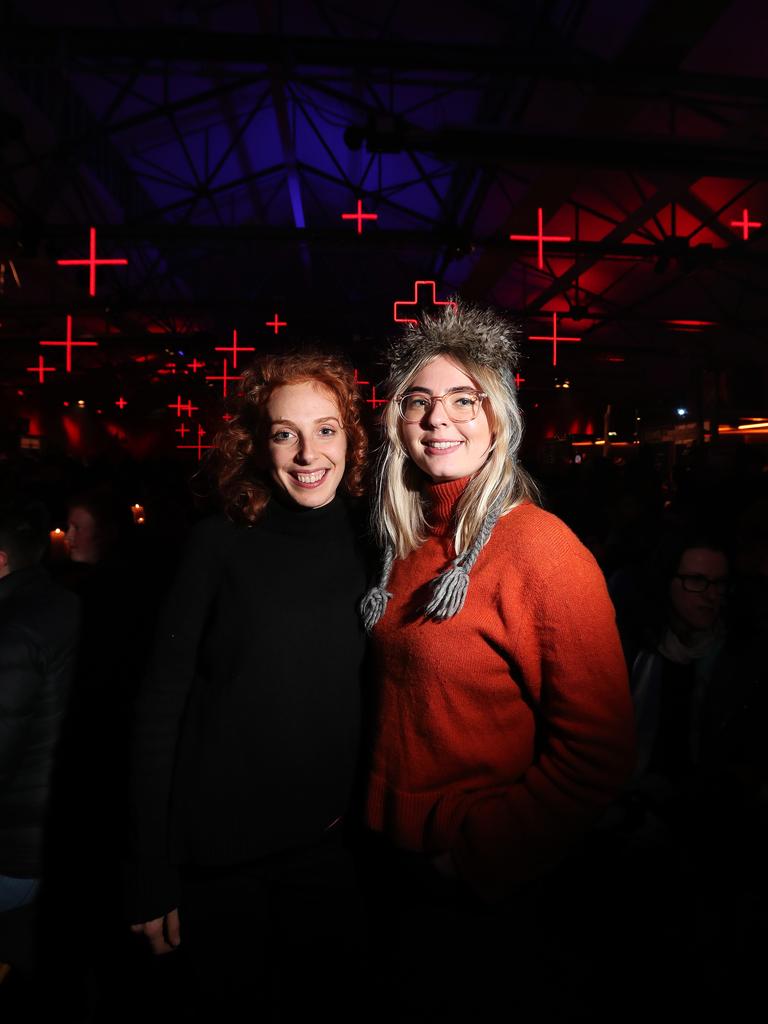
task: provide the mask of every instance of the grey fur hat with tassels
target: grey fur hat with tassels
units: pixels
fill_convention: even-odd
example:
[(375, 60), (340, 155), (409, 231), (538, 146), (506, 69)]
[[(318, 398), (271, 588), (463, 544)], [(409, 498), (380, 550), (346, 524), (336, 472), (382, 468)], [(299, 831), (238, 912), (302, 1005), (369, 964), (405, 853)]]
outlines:
[[(410, 323), (401, 336), (392, 341), (387, 352), (390, 384), (400, 381), (418, 361), (454, 352), (469, 362), (490, 368), (500, 376), (508, 387), (514, 391), (514, 372), (518, 364), (520, 329), (494, 310), (464, 304), (460, 299), (455, 299), (436, 316), (424, 315), (415, 323)], [(489, 509), (484, 522), (472, 544), (432, 581), (432, 595), (424, 610), (425, 616), (440, 621), (453, 617), (464, 605), (469, 584), (469, 574), (476, 560), (489, 538), (506, 501), (506, 495), (499, 497)], [(369, 632), (384, 614), (391, 595), (387, 588), (395, 556), (394, 547), (386, 545), (378, 585), (370, 589), (361, 601), (361, 611), (365, 628)]]
[(416, 322), (409, 323), (401, 335), (391, 342), (386, 355), (390, 379), (400, 379), (417, 358), (449, 354), (452, 350), (479, 365), (486, 366), (495, 371), (511, 386), (519, 357), (519, 342), (522, 337), (522, 329), (492, 309), (470, 305), (455, 297), (451, 301), (454, 305), (447, 306), (436, 316), (425, 314)]

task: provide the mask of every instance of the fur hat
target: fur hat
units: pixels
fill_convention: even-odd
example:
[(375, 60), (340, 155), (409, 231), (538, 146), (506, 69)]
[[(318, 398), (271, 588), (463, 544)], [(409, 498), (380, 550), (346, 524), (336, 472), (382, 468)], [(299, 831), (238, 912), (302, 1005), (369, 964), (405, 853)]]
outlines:
[(489, 367), (511, 384), (518, 364), (519, 344), (522, 334), (520, 327), (493, 310), (466, 304), (457, 297), (453, 297), (450, 305), (445, 306), (435, 315), (423, 314), (418, 321), (409, 323), (401, 336), (392, 341), (385, 356), (390, 368), (390, 378), (399, 379), (417, 359), (455, 352), (476, 364)]

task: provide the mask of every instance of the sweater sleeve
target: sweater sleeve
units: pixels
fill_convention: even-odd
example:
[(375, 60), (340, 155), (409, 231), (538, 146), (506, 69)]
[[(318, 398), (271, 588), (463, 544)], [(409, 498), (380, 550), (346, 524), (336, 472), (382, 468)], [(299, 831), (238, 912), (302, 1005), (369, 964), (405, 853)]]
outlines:
[(531, 585), (531, 601), (512, 654), (512, 663), (520, 667), (537, 711), (537, 754), (522, 778), (509, 786), (480, 794), (467, 794), (453, 854), (461, 875), (487, 900), (504, 898), (518, 882), (527, 880), (558, 861), (623, 785), (631, 772), (634, 759), (634, 722), (625, 666), (611, 602), (600, 569), (586, 551), (572, 554), (558, 569)]
[(137, 700), (132, 756), (131, 786), (132, 862), (126, 866), (126, 892), (128, 917), (135, 922), (144, 922), (161, 916), (178, 905), (178, 875), (168, 856), (168, 823), (172, 781), (182, 721), (195, 676), (199, 648), (205, 625), (216, 596), (221, 570), (216, 548), (217, 520), (207, 520), (193, 528), (186, 550), (159, 617), (152, 659)]

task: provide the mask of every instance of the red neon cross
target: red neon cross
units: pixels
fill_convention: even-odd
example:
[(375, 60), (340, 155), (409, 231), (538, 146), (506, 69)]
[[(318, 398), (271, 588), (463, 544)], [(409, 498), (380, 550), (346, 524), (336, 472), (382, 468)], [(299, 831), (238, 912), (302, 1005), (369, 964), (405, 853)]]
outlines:
[(182, 411), (186, 412), (189, 417), (191, 417), (193, 411), (198, 411), (198, 407), (194, 407), (191, 403), (191, 399), (187, 400), (186, 404), (182, 404), (182, 401), (180, 395), (178, 395), (176, 404), (168, 404), (168, 408), (177, 410), (177, 418), (180, 418)]
[(55, 368), (44, 366), (44, 355), (39, 355), (38, 367), (30, 367), (26, 368), (27, 371), (39, 373), (39, 383), (44, 383), (44, 376), (45, 372), (55, 372)]
[(179, 427), (175, 428), (175, 432), (179, 433), (181, 435), (182, 439), (190, 429), (182, 422)]
[(273, 321), (269, 321), (265, 322), (265, 325), (274, 327), (274, 333), (277, 334), (279, 333), (279, 328), (283, 326), (287, 326), (287, 322), (283, 322), (278, 320), (278, 315), (279, 314), (275, 313), (275, 317)]
[(539, 269), (543, 269), (543, 243), (546, 241), (560, 241), (562, 242), (571, 241), (571, 236), (545, 236), (543, 233), (543, 210), (539, 206), (538, 211), (538, 235), (509, 235), (510, 240), (535, 240), (538, 244), (538, 265)]
[(223, 397), (227, 399), (227, 388), (228, 382), (241, 379), (239, 375), (233, 377), (228, 375), (227, 370), (227, 360), (225, 356), (223, 360), (223, 375), (206, 375), (206, 380), (221, 380), (223, 383)]
[(47, 341), (40, 341), (40, 346), (64, 346), (66, 349), (66, 372), (72, 372), (72, 348), (76, 346), (91, 347), (97, 346), (99, 342), (91, 341), (72, 341), (72, 319), (71, 315), (67, 315), (67, 336), (65, 340)]
[(374, 410), (380, 405), (386, 404), (390, 400), (383, 398), (377, 398), (376, 393), (376, 388), (373, 384), (371, 394), (371, 398), (366, 399), (366, 403), (371, 404)]
[(255, 347), (238, 347), (237, 336), (237, 330), (233, 330), (233, 343), (232, 347), (228, 347), (220, 346), (215, 348), (215, 351), (233, 352), (233, 368), (237, 369), (237, 356), (238, 352), (251, 352), (255, 351)]
[(115, 403), (122, 411), (128, 403), (124, 398), (125, 397), (121, 396)]
[(358, 375), (358, 371), (355, 367), (354, 372), (354, 377), (353, 382), (357, 385), (368, 385), (370, 382), (359, 379)]
[(234, 417), (228, 413), (224, 413), (221, 418), (226, 422), (227, 422), (231, 421)]
[(522, 377), (519, 372), (517, 372), (514, 379), (515, 379), (516, 385), (519, 391), (521, 383), (525, 382), (525, 378)]
[(743, 241), (749, 241), (749, 228), (758, 228), (762, 226), (762, 222), (753, 222), (748, 220), (748, 211), (745, 207), (743, 211), (743, 221), (731, 221), (731, 226), (736, 227), (742, 227), (743, 231)]
[(443, 306), (449, 305), (456, 309), (456, 303), (451, 300), (436, 300), (436, 281), (414, 281), (414, 296), (413, 300), (399, 300), (394, 303), (394, 321), (401, 323), (418, 323), (417, 319), (410, 317), (399, 317), (398, 312), (398, 306), (409, 307), (413, 307), (414, 313), (419, 304), (418, 295), (418, 290), (420, 286), (431, 286), (431, 301), (432, 305)]
[(378, 215), (376, 214), (362, 212), (362, 199), (357, 199), (357, 213), (343, 213), (341, 216), (342, 219), (353, 220), (357, 220), (357, 233), (362, 235), (362, 220), (374, 220), (378, 219)]
[(96, 267), (102, 265), (127, 265), (128, 259), (96, 259), (96, 227), (90, 227), (90, 253), (88, 259), (79, 259), (57, 260), (57, 264), (65, 266), (69, 266), (82, 265), (90, 267), (89, 284), (89, 294), (94, 297), (96, 293)]
[(199, 462), (201, 458), (202, 449), (208, 449), (212, 447), (211, 445), (202, 445), (201, 441), (206, 432), (199, 424), (198, 427), (198, 436), (197, 443), (192, 445), (176, 445), (177, 449), (189, 449), (198, 451), (197, 458)]
[(206, 367), (206, 362), (198, 362), (195, 356), (192, 362), (187, 364), (191, 369), (195, 374), (198, 369)]
[(529, 340), (535, 340), (552, 341), (553, 345), (553, 366), (557, 366), (557, 342), (579, 342), (583, 339), (579, 337), (573, 337), (559, 336), (557, 333), (557, 312), (552, 312), (553, 324), (552, 335), (548, 336), (529, 336)]

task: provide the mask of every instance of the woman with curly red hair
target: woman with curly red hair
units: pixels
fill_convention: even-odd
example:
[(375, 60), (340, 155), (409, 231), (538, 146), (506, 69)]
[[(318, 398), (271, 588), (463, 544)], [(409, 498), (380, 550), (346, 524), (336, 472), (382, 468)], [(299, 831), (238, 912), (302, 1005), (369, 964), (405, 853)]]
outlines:
[[(192, 966), (199, 993), (220, 1000), (254, 998), (263, 1006), (275, 984), (285, 986), (278, 999), (291, 1004), (312, 989), (311, 978), (322, 972), (325, 984), (343, 985), (326, 958), (354, 933), (356, 897), (342, 826), (356, 766), (360, 712), (359, 674), (364, 644), (355, 608), (365, 588), (365, 566), (349, 498), (360, 497), (367, 448), (359, 398), (351, 373), (338, 359), (320, 352), (266, 357), (244, 373), (234, 416), (213, 442), (212, 468), (224, 511), (197, 524), (160, 621), (154, 658), (138, 704), (134, 765), (136, 883), (131, 910), (134, 931), (144, 933), (158, 954), (179, 946)], [(274, 980), (288, 964), (296, 979)], [(303, 943), (312, 945), (311, 957), (296, 951)]]

